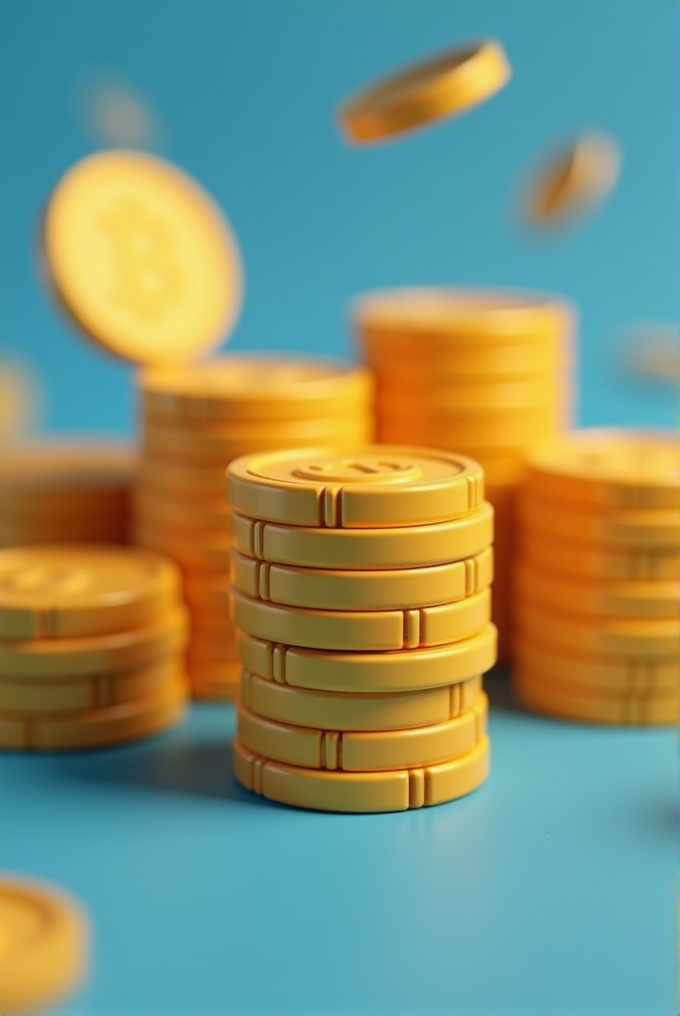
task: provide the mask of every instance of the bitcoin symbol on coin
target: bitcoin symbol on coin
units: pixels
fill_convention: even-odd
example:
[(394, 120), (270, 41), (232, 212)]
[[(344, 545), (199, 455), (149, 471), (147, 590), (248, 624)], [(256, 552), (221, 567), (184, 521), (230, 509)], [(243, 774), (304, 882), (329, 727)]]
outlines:
[(157, 318), (176, 302), (181, 295), (183, 279), (173, 246), (172, 234), (167, 224), (138, 200), (129, 199), (121, 201), (114, 211), (104, 218), (103, 223), (112, 241), (119, 280), (112, 298), (139, 319), (148, 320)]
[(19, 593), (41, 593), (72, 594), (82, 592), (89, 583), (88, 573), (81, 569), (35, 565), (33, 566), (15, 568), (0, 577), (0, 587)]

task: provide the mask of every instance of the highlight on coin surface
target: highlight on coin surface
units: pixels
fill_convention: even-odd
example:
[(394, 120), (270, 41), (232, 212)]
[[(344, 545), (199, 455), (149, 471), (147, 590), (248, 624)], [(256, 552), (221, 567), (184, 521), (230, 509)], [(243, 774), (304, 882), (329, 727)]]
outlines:
[(357, 93), (341, 106), (338, 115), (340, 126), (347, 139), (358, 144), (383, 141), (445, 118), (464, 113), (497, 93), (511, 78), (511, 68), (501, 44), (492, 38), (459, 47), (416, 64), (382, 80)]
[(206, 354), (228, 337), (236, 322), (242, 301), (242, 267), (237, 242), (226, 219), (209, 195), (184, 172), (164, 160), (138, 152), (114, 150), (91, 155), (70, 168), (52, 191), (42, 223), (42, 253), (48, 279), (61, 305), (83, 332), (99, 346), (128, 361), (141, 364), (183, 363)]

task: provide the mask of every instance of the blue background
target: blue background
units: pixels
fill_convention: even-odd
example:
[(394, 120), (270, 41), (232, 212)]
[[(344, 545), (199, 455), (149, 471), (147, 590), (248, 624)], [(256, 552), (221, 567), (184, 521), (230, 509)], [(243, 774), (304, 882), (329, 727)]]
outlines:
[[(355, 292), (378, 286), (438, 283), (527, 286), (566, 294), (580, 312), (580, 422), (675, 425), (673, 392), (629, 381), (619, 366), (620, 329), (632, 322), (677, 319), (674, 249), (677, 206), (672, 3), (595, 0), (344, 0), (181, 0), (4, 0), (0, 7), (0, 344), (33, 364), (45, 392), (44, 425), (48, 429), (131, 431), (134, 399), (131, 372), (76, 336), (48, 301), (36, 272), (35, 239), (38, 216), (51, 186), (68, 165), (95, 147), (79, 115), (77, 97), (93, 72), (116, 73), (149, 100), (164, 127), (161, 151), (196, 175), (222, 203), (241, 241), (247, 276), (246, 308), (230, 346), (352, 355), (344, 308)], [(4, 758), (0, 763), (0, 865), (68, 885), (93, 913), (96, 932), (96, 973), (79, 1001), (64, 1011), (88, 1016), (322, 1016), (444, 1016), (670, 1016), (677, 1011), (676, 939), (677, 863), (675, 732), (588, 729), (540, 720), (511, 708), (501, 682), (491, 681), (494, 773), (487, 787), (459, 803), (413, 814), (351, 818), (307, 814), (264, 804), (234, 786), (229, 765), (230, 708), (195, 707), (190, 722), (157, 742), (72, 758)], [(515, 70), (511, 86), (468, 116), (384, 147), (358, 151), (343, 144), (331, 114), (344, 95), (379, 74), (423, 54), (488, 33), (501, 39)], [(612, 132), (623, 146), (624, 170), (614, 197), (590, 220), (551, 238), (525, 237), (511, 221), (510, 197), (526, 169), (547, 146), (590, 124)]]

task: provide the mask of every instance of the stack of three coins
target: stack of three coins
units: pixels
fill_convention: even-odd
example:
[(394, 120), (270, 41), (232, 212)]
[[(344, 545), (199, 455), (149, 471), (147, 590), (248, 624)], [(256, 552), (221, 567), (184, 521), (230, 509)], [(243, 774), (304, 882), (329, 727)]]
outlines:
[(236, 778), (247, 788), (279, 802), (320, 810), (354, 812), (396, 811), (440, 803), (467, 794), (483, 782), (488, 772), (487, 703), (480, 676), (496, 662), (496, 629), (490, 622), (490, 586), (492, 578), (493, 509), (483, 499), (483, 473), (478, 464), (461, 456), (403, 447), (371, 446), (342, 454), (330, 451), (274, 453), (242, 458), (231, 464), (228, 477), (233, 539), (232, 606), (243, 670), (234, 753)]

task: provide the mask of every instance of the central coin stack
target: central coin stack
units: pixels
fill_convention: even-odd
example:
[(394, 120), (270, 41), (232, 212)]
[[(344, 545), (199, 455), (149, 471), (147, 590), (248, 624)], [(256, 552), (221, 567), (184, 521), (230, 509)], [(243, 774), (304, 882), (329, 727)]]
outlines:
[(496, 662), (496, 629), (489, 619), (492, 572), (493, 509), (484, 500), (483, 469), (471, 459), (434, 450), (376, 445), (344, 453), (331, 451), (265, 453), (236, 459), (228, 470), (229, 501), (232, 511), (232, 605), (243, 671), (234, 754), (236, 778), (247, 788), (278, 802), (319, 810), (353, 812), (397, 811), (454, 800), (478, 787), (488, 775), (487, 703), (480, 676)]

